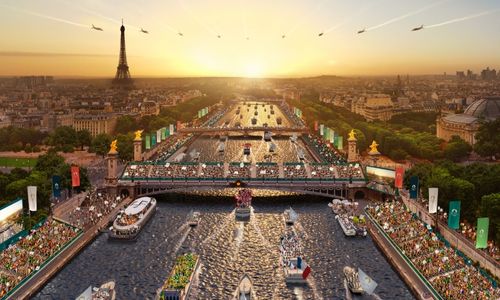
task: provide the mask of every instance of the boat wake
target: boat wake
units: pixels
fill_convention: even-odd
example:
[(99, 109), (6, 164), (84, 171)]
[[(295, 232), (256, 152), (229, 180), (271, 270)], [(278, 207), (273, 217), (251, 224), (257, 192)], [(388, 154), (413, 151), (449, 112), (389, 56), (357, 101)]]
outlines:
[(204, 239), (200, 244), (203, 245), (219, 235), (223, 229), (227, 227), (232, 220), (234, 220), (235, 216), (235, 209), (233, 209), (229, 215), (225, 217), (222, 224), (211, 234)]
[(188, 227), (187, 229), (182, 236), (175, 246), (172, 253), (175, 255), (176, 255), (179, 250), (182, 246), (184, 242), (188, 236), (191, 231), (191, 227)]

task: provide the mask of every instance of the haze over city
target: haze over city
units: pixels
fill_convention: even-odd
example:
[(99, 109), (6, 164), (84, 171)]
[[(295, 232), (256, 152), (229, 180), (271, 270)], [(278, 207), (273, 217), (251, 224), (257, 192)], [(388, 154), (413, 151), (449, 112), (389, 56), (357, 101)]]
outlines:
[[(330, 75), (440, 74), (468, 68), (478, 71), (485, 66), (500, 64), (499, 17), (500, 2), (490, 0), (471, 1), (463, 0), (433, 1), (362, 0), (350, 1), (331, 0), (315, 1), (293, 0), (268, 1), (228, 0), (205, 1), (199, 0), (149, 1), (142, 3), (135, 1), (84, 1), (50, 0), (46, 1), (24, 0), (5, 0), (0, 3), (0, 63), (2, 76), (15, 75), (49, 74), (56, 76), (110, 76), (116, 64), (119, 44), (119, 27), (123, 17), (126, 28), (128, 58), (134, 77), (232, 76), (253, 77), (293, 77)], [(423, 24), (425, 29), (415, 32), (410, 30)], [(91, 24), (101, 27), (103, 31), (91, 30)], [(142, 27), (148, 34), (139, 31)], [(366, 32), (357, 34), (363, 28)]]

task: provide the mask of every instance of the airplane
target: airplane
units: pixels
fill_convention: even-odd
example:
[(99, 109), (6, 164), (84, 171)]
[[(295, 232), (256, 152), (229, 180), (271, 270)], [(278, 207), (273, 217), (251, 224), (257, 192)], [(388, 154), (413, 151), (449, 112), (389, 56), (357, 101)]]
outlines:
[(147, 34), (149, 34), (149, 32), (148, 31), (143, 29), (142, 27), (140, 30), (140, 32)]
[(320, 32), (318, 36), (320, 37), (324, 35), (324, 32), (321, 32), (321, 34)]
[(247, 37), (246, 36), (246, 40), (249, 40), (251, 38)]
[(286, 35), (282, 35), (282, 39), (286, 38)]
[(217, 35), (218, 38), (221, 38), (221, 35)]
[(184, 36), (182, 32), (178, 32), (178, 35), (182, 37)]
[(412, 31), (418, 31), (423, 29), (424, 27), (424, 25), (422, 25), (418, 27), (412, 29)]
[(359, 34), (366, 32), (366, 29), (364, 29), (357, 32)]
[(91, 29), (99, 31), (103, 31), (103, 29), (99, 27), (97, 27), (92, 24), (92, 25)]

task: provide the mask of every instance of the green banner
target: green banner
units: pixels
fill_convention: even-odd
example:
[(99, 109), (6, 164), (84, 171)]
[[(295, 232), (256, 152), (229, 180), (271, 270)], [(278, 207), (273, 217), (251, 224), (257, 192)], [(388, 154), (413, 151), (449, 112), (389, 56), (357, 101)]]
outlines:
[(338, 136), (337, 145), (337, 149), (342, 150), (343, 148), (343, 138), (342, 136)]
[(459, 201), (450, 201), (449, 204), (448, 226), (453, 229), (459, 229), (460, 217), (460, 210), (461, 202)]
[(489, 220), (488, 216), (483, 218), (478, 218), (477, 221), (476, 243), (476, 248), (487, 248), (488, 240)]
[(151, 138), (149, 134), (147, 135), (145, 135), (145, 146), (146, 150), (152, 149), (151, 148), (151, 140), (150, 140)]
[(162, 141), (163, 140), (167, 139), (166, 138), (166, 127), (165, 127), (161, 128)]
[(156, 139), (157, 137), (155, 132), (154, 134), (153, 132), (152, 137), (151, 145), (154, 146), (156, 145)]
[(165, 129), (166, 133), (166, 137), (169, 137), (170, 136), (170, 132), (169, 128), (167, 128)]

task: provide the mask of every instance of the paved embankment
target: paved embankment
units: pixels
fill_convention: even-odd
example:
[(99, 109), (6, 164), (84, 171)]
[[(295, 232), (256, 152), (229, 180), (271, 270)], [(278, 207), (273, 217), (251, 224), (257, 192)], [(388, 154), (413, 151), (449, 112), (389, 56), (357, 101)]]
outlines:
[(133, 200), (130, 197), (125, 199), (108, 215), (102, 218), (101, 221), (87, 230), (75, 241), (71, 245), (65, 249), (54, 258), (41, 270), (22, 286), (17, 289), (8, 299), (28, 299), (36, 294), (36, 292), (42, 288), (48, 280), (52, 278), (55, 274), (63, 268), (66, 264), (99, 235), (100, 231), (104, 228), (106, 228), (109, 223), (123, 207), (129, 204)]

